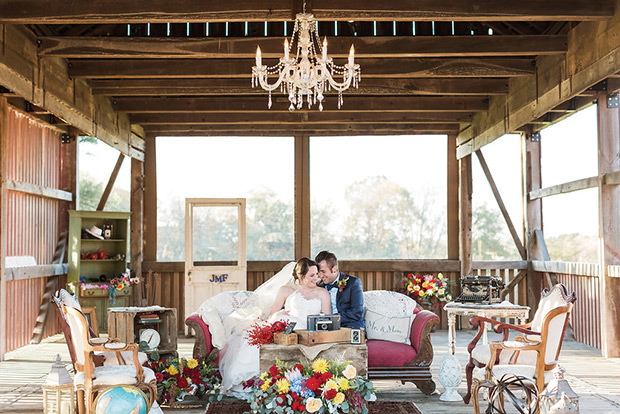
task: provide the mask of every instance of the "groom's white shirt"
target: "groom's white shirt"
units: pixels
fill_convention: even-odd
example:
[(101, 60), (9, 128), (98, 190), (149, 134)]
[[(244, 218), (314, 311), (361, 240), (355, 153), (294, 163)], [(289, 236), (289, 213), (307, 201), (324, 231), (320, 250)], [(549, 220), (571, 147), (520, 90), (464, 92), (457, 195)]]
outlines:
[[(332, 311), (332, 314), (337, 314), (338, 312), (337, 306), (336, 304), (337, 294), (339, 289), (337, 285), (336, 287), (328, 291), (330, 295)], [(334, 283), (338, 283), (340, 279), (340, 276), (338, 276)]]

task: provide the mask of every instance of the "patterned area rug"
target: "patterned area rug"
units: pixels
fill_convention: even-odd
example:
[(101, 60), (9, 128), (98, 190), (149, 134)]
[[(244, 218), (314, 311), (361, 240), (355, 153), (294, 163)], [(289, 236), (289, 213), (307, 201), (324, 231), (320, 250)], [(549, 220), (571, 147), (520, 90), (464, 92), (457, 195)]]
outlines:
[[(387, 413), (394, 414), (422, 414), (415, 404), (411, 402), (393, 402), (377, 401), (369, 403), (369, 414), (383, 414)], [(223, 401), (211, 403), (207, 406), (206, 414), (241, 414), (249, 411), (249, 404), (239, 401)]]

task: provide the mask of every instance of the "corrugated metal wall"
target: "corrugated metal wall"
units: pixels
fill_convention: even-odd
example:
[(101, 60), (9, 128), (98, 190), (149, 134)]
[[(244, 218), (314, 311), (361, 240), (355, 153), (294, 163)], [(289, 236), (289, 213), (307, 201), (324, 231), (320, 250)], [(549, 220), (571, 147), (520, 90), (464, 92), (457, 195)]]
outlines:
[[(7, 179), (30, 183), (52, 188), (60, 188), (60, 133), (41, 122), (8, 106), (8, 146)], [(34, 256), (38, 265), (51, 263), (56, 246), (58, 235), (59, 201), (19, 192), (9, 191), (7, 195), (8, 203), (7, 256)], [(7, 327), (6, 350), (10, 351), (27, 344), (31, 337), (47, 278), (30, 279), (7, 282)], [(46, 336), (60, 331), (56, 316), (53, 311), (49, 317), (45, 332)]]
[(558, 281), (566, 285), (569, 292), (575, 292), (577, 297), (576, 301), (570, 316), (571, 323), (575, 339), (579, 342), (601, 349), (601, 330), (600, 307), (600, 288), (599, 277), (595, 275), (579, 275), (557, 274)]

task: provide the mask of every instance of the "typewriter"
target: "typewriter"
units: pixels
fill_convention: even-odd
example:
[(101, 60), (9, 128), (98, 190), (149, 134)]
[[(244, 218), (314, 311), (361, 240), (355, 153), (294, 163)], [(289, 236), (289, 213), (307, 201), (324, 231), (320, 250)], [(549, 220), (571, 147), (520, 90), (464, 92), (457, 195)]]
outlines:
[(454, 300), (457, 302), (488, 303), (493, 303), (501, 301), (500, 295), (501, 291), (504, 287), (504, 283), (501, 278), (493, 276), (468, 276), (461, 279), (461, 294)]

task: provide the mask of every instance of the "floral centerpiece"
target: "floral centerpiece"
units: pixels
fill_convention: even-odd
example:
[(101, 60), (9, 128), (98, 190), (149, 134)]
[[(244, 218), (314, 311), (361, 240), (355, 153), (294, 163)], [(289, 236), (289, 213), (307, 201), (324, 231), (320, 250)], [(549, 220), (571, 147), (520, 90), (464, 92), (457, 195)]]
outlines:
[(247, 332), (247, 340), (249, 345), (259, 347), (264, 344), (269, 344), (274, 342), (274, 334), (277, 333), (284, 332), (289, 325), (289, 321), (280, 320), (270, 323), (264, 320), (260, 320), (252, 325)]
[(422, 305), (429, 302), (435, 310), (441, 309), (447, 302), (453, 300), (448, 287), (449, 281), (445, 279), (441, 273), (436, 276), (429, 274), (422, 275), (410, 273), (404, 277), (404, 287), (405, 293)]
[(279, 360), (266, 372), (262, 373), (258, 379), (247, 381), (244, 386), (252, 388), (250, 403), (251, 412), (256, 414), (279, 413), (368, 413), (367, 402), (375, 399), (374, 391), (372, 382), (358, 375), (354, 366), (347, 363), (339, 363), (319, 358), (312, 362), (299, 363), (290, 368)]
[(186, 396), (191, 395), (201, 398), (207, 394), (211, 394), (210, 401), (216, 398), (221, 399), (218, 387), (220, 383), (220, 377), (214, 360), (217, 353), (212, 353), (207, 356), (196, 359), (186, 359), (182, 358), (168, 359), (160, 359), (156, 361), (150, 361), (149, 366), (155, 373), (157, 384), (157, 391), (158, 395), (157, 400), (159, 404), (170, 404), (176, 401), (183, 401)]

